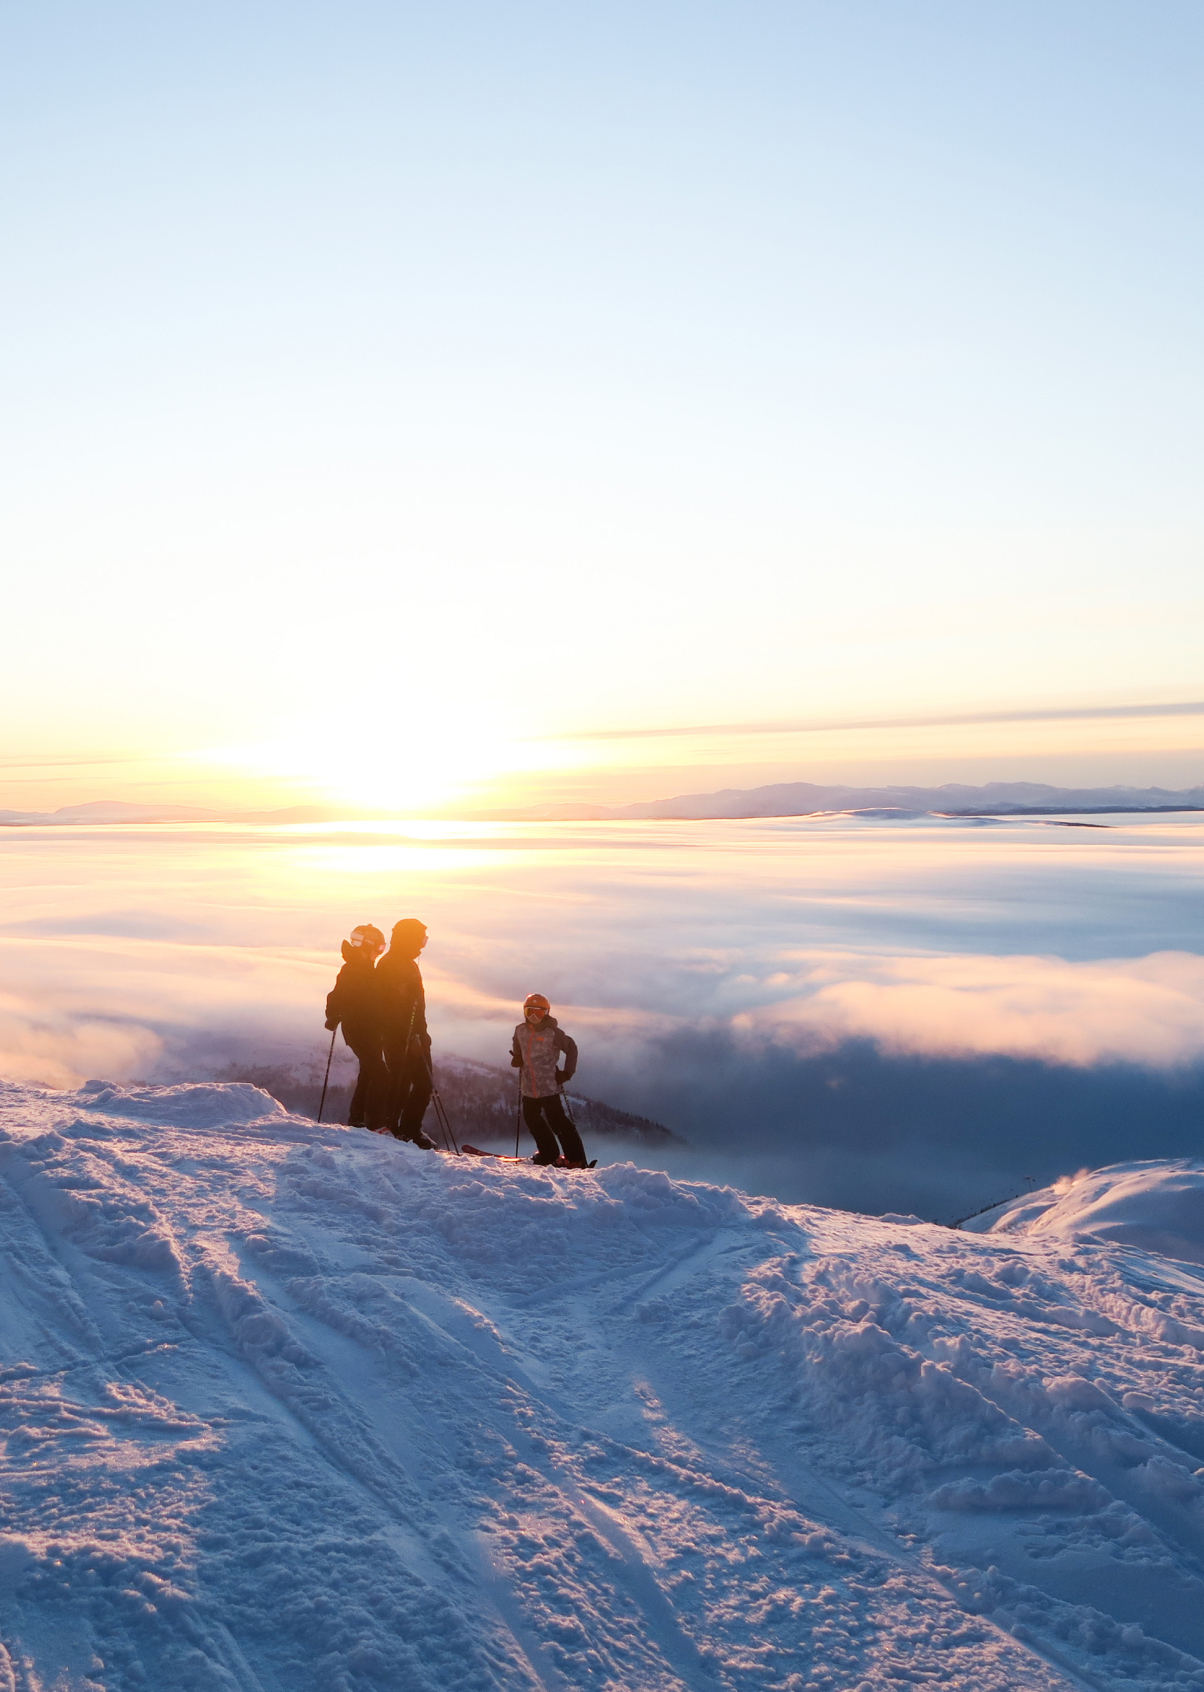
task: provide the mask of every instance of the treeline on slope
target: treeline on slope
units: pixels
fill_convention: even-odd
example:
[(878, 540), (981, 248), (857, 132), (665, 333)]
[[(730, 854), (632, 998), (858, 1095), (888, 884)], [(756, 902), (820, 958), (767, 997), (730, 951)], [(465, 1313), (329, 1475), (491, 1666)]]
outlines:
[[(458, 1139), (476, 1144), (505, 1144), (513, 1141), (517, 1114), (518, 1088), (514, 1070), (454, 1057), (435, 1064), (435, 1081)], [(570, 1091), (568, 1099), (583, 1136), (608, 1137), (650, 1147), (687, 1144), (682, 1138), (658, 1122)], [(316, 1119), (322, 1092), (323, 1073), (318, 1065), (303, 1071), (282, 1065), (230, 1065), (213, 1079), (249, 1083), (262, 1088), (291, 1112)], [(333, 1123), (345, 1122), (354, 1082), (332, 1076), (326, 1097), (323, 1119)]]

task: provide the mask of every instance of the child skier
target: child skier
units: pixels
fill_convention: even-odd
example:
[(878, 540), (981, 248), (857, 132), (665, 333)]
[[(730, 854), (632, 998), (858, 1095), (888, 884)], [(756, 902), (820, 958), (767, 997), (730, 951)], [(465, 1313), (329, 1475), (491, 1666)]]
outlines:
[(388, 1077), (384, 1062), (376, 977), (373, 965), (385, 946), (384, 934), (372, 924), (357, 926), (341, 947), (344, 964), (326, 1001), (326, 1028), (333, 1032), (341, 1023), (345, 1042), (359, 1060), (359, 1074), (348, 1112), (348, 1125), (377, 1129), (386, 1126), (388, 1102)]
[[(563, 1085), (571, 1079), (577, 1067), (577, 1046), (552, 1017), (548, 998), (536, 993), (528, 996), (523, 1005), (524, 1019), (514, 1030), (511, 1065), (521, 1071), (522, 1116), (538, 1147), (533, 1163), (548, 1166), (563, 1161), (567, 1167), (586, 1168), (586, 1159), (579, 1133), (567, 1114), (560, 1095)], [(562, 1052), (565, 1058), (564, 1069), (558, 1069), (558, 1056)]]

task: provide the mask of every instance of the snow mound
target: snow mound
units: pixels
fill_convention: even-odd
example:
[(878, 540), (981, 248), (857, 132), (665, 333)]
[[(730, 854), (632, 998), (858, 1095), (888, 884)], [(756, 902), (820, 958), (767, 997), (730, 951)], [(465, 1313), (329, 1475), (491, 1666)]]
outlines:
[(99, 1082), (74, 1095), (0, 1086), (0, 1688), (120, 1692), (851, 1692), (930, 1684), (955, 1692), (1204, 1691), (1204, 1272), (1150, 1252), (1034, 1231), (960, 1234), (928, 1224), (793, 1207), (623, 1164), (580, 1174), (435, 1154), (355, 1130), (298, 1122), (248, 1086), (118, 1089)]
[(1071, 1177), (974, 1220), (967, 1227), (996, 1234), (1019, 1234), (1069, 1242), (1098, 1241), (1133, 1247), (1190, 1263), (1204, 1264), (1204, 1162), (1189, 1159), (1169, 1161), (1143, 1161), (1117, 1164)]
[(265, 1090), (247, 1083), (183, 1084), (171, 1086), (123, 1087), (117, 1084), (94, 1080), (86, 1082), (77, 1095), (83, 1108), (179, 1126), (216, 1128), (287, 1115), (283, 1106)]

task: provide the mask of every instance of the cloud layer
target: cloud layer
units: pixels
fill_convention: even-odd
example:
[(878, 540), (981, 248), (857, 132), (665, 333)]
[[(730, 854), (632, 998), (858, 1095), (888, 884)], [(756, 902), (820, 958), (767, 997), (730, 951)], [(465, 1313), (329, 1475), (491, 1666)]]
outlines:
[(62, 1087), (89, 1078), (180, 1078), (234, 1063), (324, 1063), (323, 1002), (338, 963), (337, 941), (355, 922), (421, 914), (433, 935), (423, 962), (437, 1049), (501, 1062), (523, 995), (546, 991), (582, 1046), (584, 1090), (662, 1120), (694, 1141), (700, 1157), (739, 1160), (737, 1179), (791, 1196), (926, 1212), (962, 1206), (1000, 1182), (1100, 1162), (1091, 1137), (1131, 1155), (1125, 1136), (1171, 1134), (1204, 1062), (1204, 958), (1181, 948), (1196, 913), (1201, 825), (1149, 821), (1081, 835), (1018, 825), (987, 831), (777, 820), (773, 822), (388, 832), (123, 830), (39, 839), (33, 830), (4, 838), (5, 924), (0, 931), (0, 1075)]
[(805, 960), (806, 993), (732, 1017), (732, 1028), (753, 1037), (810, 1048), (852, 1038), (872, 1040), (887, 1052), (954, 1056), (1005, 1054), (1079, 1066), (1117, 1060), (1163, 1068), (1193, 1063), (1204, 1056), (1204, 958), (1184, 952), (1163, 952), (1142, 958), (1071, 962), (1055, 957), (970, 955), (950, 958), (883, 957), (874, 959), (838, 954)]

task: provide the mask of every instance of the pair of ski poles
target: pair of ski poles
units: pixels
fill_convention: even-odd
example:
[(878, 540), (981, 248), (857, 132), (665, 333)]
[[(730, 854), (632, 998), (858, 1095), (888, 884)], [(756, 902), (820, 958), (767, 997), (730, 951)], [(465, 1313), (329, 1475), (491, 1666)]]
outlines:
[[(420, 1043), (419, 1048), (431, 1087), (431, 1100), (435, 1106), (435, 1121), (444, 1143), (444, 1150), (460, 1156), (460, 1149), (455, 1139), (448, 1116), (435, 1083), (432, 1064), (428, 1052)], [(412, 1047), (414, 1026), (417, 1012), (417, 1001), (414, 1002), (404, 1050), (407, 1061)]]
[(423, 1059), (431, 1085), (431, 1099), (435, 1107), (436, 1121), (446, 1149), (455, 1155), (461, 1155), (444, 1105), (434, 1080), (433, 1070), (429, 1056), (423, 1050)]
[[(428, 1055), (422, 1050), (423, 1060), (431, 1086), (431, 1099), (435, 1106), (436, 1122), (444, 1142), (444, 1149), (460, 1156), (460, 1149), (457, 1143), (444, 1105), (434, 1080), (433, 1069)], [(337, 1025), (332, 1035), (317, 1118), (319, 1124), (322, 1120), (337, 1030)], [(407, 1055), (412, 1038), (413, 1024), (417, 1007), (412, 1012), (406, 1049)]]

